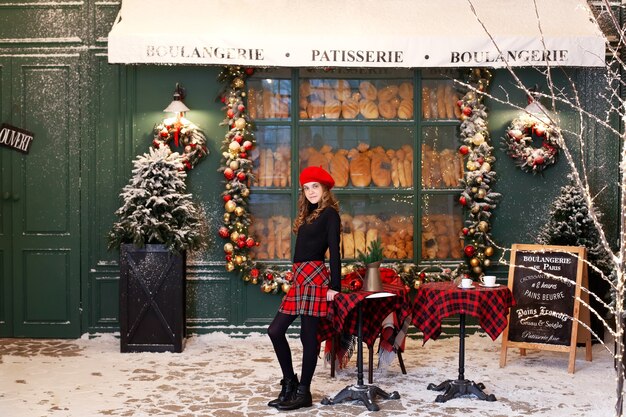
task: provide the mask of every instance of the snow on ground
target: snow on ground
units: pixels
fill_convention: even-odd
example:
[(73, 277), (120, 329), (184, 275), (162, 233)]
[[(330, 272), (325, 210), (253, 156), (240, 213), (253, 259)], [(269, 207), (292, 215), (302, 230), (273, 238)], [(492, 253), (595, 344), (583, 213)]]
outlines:
[[(457, 398), (444, 403), (434, 403), (437, 392), (426, 390), (428, 384), (456, 378), (458, 373), (458, 337), (434, 340), (422, 345), (421, 338), (407, 340), (404, 360), (408, 375), (402, 375), (397, 360), (384, 370), (375, 370), (373, 384), (388, 392), (398, 391), (401, 399), (376, 401), (381, 411), (371, 413), (359, 401), (326, 406), (319, 403), (324, 396), (333, 396), (346, 386), (357, 383), (355, 360), (331, 379), (329, 369), (320, 359), (312, 385), (313, 407), (290, 412), (281, 412), (265, 405), (278, 394), (280, 373), (268, 336), (262, 334), (234, 337), (219, 332), (189, 338), (183, 353), (119, 353), (119, 340), (110, 334), (71, 340), (0, 339), (0, 417), (176, 416), (255, 417), (279, 415), (310, 416), (417, 416), (442, 417), (447, 416), (540, 417), (608, 417), (613, 415), (616, 394), (612, 355), (601, 345), (593, 345), (593, 362), (584, 361), (584, 348), (578, 348), (575, 374), (567, 374), (568, 354), (529, 350), (526, 357), (519, 356), (516, 349), (509, 350), (507, 366), (499, 368), (500, 340), (493, 342), (483, 334), (474, 334), (467, 339), (465, 377), (486, 386), (485, 392), (496, 395), (497, 402), (481, 401), (474, 397)], [(293, 337), (290, 341), (297, 369), (301, 351), (299, 339)], [(367, 372), (367, 348), (364, 367)]]

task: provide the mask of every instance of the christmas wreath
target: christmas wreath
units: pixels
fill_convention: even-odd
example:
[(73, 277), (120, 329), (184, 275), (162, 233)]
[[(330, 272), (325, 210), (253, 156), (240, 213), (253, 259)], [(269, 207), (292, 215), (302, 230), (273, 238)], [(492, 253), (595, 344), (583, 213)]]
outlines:
[(464, 253), (468, 262), (461, 270), (470, 270), (466, 274), (472, 273), (476, 277), (480, 276), (491, 263), (490, 257), (494, 255), (494, 249), (490, 244), (490, 219), (497, 201), (502, 195), (491, 190), (496, 174), (492, 167), (496, 159), (493, 155), (493, 148), (489, 142), (489, 131), (487, 125), (487, 116), (486, 107), (483, 103), (483, 92), (488, 87), (491, 75), (487, 69), (474, 69), (469, 73), (468, 85), (471, 87), (457, 103), (462, 113), (460, 131), (460, 136), (463, 143), (458, 150), (464, 157), (466, 170), (461, 183), (464, 187), (458, 202), (469, 212), (461, 236), (465, 240)]
[(186, 170), (190, 170), (196, 166), (200, 159), (208, 154), (208, 150), (206, 144), (207, 140), (205, 135), (199, 127), (183, 117), (184, 118), (175, 118), (167, 119), (154, 127), (152, 146), (156, 149), (164, 147), (171, 148), (171, 142), (173, 141), (175, 147), (183, 146), (183, 151), (181, 156), (181, 160)]
[[(530, 114), (525, 114), (513, 120), (506, 132), (504, 139), (507, 153), (524, 172), (531, 172), (535, 174), (542, 171), (556, 162), (558, 154), (560, 137), (558, 130), (554, 128), (549, 124)], [(542, 139), (541, 147), (533, 147), (534, 136)]]

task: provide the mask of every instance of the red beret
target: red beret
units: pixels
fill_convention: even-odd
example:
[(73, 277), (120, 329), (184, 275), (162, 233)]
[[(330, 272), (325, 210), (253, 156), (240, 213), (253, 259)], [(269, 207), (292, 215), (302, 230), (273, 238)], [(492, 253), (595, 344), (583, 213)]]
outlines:
[(335, 182), (331, 175), (325, 170), (319, 166), (311, 166), (302, 170), (299, 181), (301, 186), (307, 183), (312, 182), (317, 182), (325, 185), (329, 190), (334, 186)]

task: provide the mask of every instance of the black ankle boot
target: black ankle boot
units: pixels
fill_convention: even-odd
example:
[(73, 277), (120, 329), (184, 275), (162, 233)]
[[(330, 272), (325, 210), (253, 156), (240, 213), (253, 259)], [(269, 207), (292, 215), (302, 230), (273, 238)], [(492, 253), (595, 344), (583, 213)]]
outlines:
[(281, 403), (291, 400), (294, 396), (299, 384), (298, 380), (297, 375), (294, 375), (291, 379), (285, 378), (281, 379), (280, 383), (282, 387), (278, 397), (272, 401), (268, 402), (268, 406), (277, 407)]
[(293, 410), (305, 407), (309, 407), (312, 406), (312, 397), (310, 391), (310, 386), (298, 385), (296, 392), (292, 399), (278, 404), (277, 408), (280, 410)]

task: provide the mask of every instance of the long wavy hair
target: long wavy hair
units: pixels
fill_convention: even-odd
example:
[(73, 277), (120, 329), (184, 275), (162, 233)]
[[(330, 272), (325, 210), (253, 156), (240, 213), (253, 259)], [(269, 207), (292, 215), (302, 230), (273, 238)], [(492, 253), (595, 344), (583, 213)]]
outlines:
[(309, 211), (309, 203), (305, 196), (303, 188), (300, 189), (300, 193), (297, 204), (298, 204), (298, 211), (297, 216), (294, 222), (292, 230), (294, 234), (297, 234), (299, 227), (306, 223), (310, 223), (316, 219), (325, 208), (332, 207), (339, 212), (339, 205), (338, 201), (334, 195), (325, 185), (320, 183), (323, 189), (322, 195), (316, 209)]

